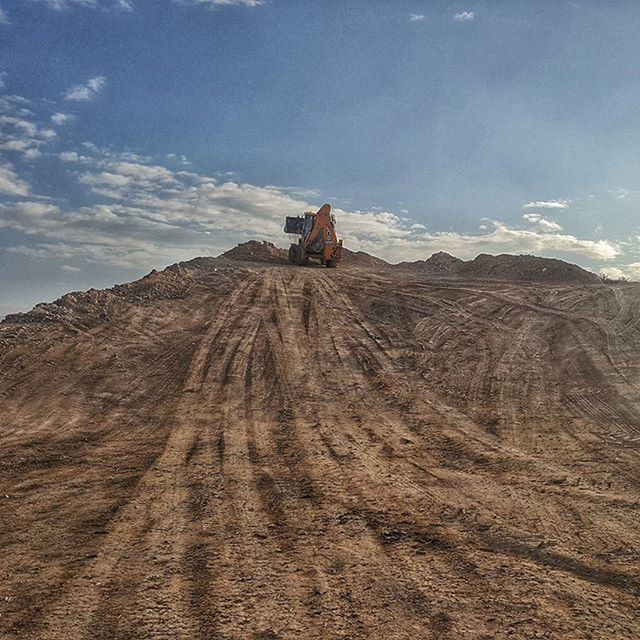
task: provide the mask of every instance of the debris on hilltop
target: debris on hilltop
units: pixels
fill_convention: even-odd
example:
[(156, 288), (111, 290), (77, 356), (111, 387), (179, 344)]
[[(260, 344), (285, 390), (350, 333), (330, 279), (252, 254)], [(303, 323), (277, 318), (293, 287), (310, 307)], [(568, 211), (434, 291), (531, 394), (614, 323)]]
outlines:
[(287, 251), (278, 248), (272, 243), (253, 240), (239, 245), (217, 257), (199, 257), (171, 265), (162, 271), (153, 270), (148, 274), (130, 283), (116, 285), (110, 288), (101, 290), (91, 288), (87, 291), (69, 293), (50, 303), (40, 303), (28, 312), (9, 314), (2, 321), (3, 325), (59, 324), (74, 328), (84, 329), (104, 322), (115, 315), (125, 303), (142, 303), (155, 300), (182, 298), (195, 286), (214, 273), (231, 269), (235, 272), (238, 268), (229, 266), (229, 260), (245, 262), (268, 262), (280, 264), (287, 262)]
[(8, 324), (58, 323), (76, 326), (89, 326), (106, 320), (113, 315), (122, 304), (184, 297), (193, 284), (193, 279), (171, 267), (160, 272), (153, 270), (148, 274), (131, 283), (116, 285), (108, 289), (100, 290), (92, 288), (87, 291), (69, 293), (50, 303), (40, 303), (30, 311), (7, 315), (1, 323)]
[(599, 282), (597, 275), (578, 266), (558, 259), (540, 257), (529, 255), (520, 255), (502, 254), (498, 255), (480, 254), (474, 260), (465, 261), (444, 252), (437, 252), (426, 260), (419, 260), (412, 262), (402, 262), (395, 267), (423, 273), (493, 279), (511, 281), (517, 281), (595, 284)]
[(260, 241), (252, 240), (245, 243), (239, 244), (232, 249), (224, 253), (219, 257), (239, 261), (262, 262), (280, 263), (288, 261), (288, 254), (287, 250), (276, 247), (273, 243), (265, 241)]
[(598, 276), (578, 266), (558, 259), (540, 257), (529, 255), (520, 255), (502, 254), (498, 255), (480, 254), (473, 260), (465, 262), (456, 269), (457, 274), (475, 277), (521, 281), (552, 282), (559, 282), (589, 284), (599, 284)]
[(402, 268), (410, 268), (436, 274), (440, 274), (455, 273), (458, 268), (465, 263), (463, 260), (445, 252), (440, 251), (431, 255), (427, 260), (419, 260), (412, 262), (402, 262), (395, 266)]

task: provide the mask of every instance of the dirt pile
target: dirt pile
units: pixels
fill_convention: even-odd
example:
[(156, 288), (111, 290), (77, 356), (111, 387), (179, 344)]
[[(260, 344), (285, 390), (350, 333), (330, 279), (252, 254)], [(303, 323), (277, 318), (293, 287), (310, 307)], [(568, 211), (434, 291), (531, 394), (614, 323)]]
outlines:
[(437, 274), (450, 274), (455, 273), (460, 266), (464, 264), (463, 260), (444, 252), (439, 252), (432, 254), (427, 260), (419, 260), (411, 262), (402, 262), (395, 266), (399, 268), (409, 268), (413, 270)]
[(473, 260), (465, 262), (456, 269), (457, 274), (473, 277), (520, 281), (593, 284), (597, 284), (599, 280), (596, 275), (576, 265), (557, 259), (539, 257), (528, 255), (519, 255), (503, 254), (497, 255), (481, 254)]
[(220, 257), (237, 261), (250, 262), (257, 262), (280, 263), (288, 261), (288, 251), (277, 247), (272, 242), (252, 240), (241, 244), (222, 254)]
[(126, 304), (165, 299), (182, 298), (194, 283), (194, 279), (187, 269), (181, 269), (177, 264), (160, 272), (154, 270), (136, 281), (102, 290), (92, 289), (82, 292), (71, 292), (50, 303), (37, 304), (31, 311), (7, 315), (2, 322), (8, 324), (55, 323), (87, 328), (100, 322), (104, 322)]
[(472, 260), (466, 261), (444, 252), (437, 252), (427, 259), (410, 262), (402, 262), (394, 266), (398, 268), (427, 274), (461, 276), (473, 278), (494, 279), (508, 281), (548, 282), (565, 283), (596, 284), (600, 281), (596, 275), (576, 265), (557, 259), (539, 257), (528, 255), (519, 255), (503, 254), (497, 255), (481, 254)]
[(186, 271), (195, 270), (203, 272), (216, 272), (221, 266), (219, 258), (209, 257), (197, 257), (190, 260), (176, 263), (167, 267), (165, 271), (179, 273), (186, 270)]
[(379, 258), (362, 251), (352, 251), (345, 247), (343, 249), (343, 257), (342, 264), (350, 266), (354, 266), (368, 268), (372, 268), (376, 269), (390, 267), (389, 263)]

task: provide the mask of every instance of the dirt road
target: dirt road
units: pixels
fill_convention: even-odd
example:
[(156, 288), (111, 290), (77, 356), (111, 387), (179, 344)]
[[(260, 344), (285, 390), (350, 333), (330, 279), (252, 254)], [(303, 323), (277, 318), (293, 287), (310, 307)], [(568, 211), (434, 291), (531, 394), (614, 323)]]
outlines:
[(475, 638), (633, 639), (640, 637), (640, 473), (640, 290), (636, 287), (523, 285), (449, 280), (354, 269), (330, 270), (245, 264), (199, 274), (182, 297), (131, 303), (99, 323), (3, 325), (0, 369), (0, 638), (114, 639)]

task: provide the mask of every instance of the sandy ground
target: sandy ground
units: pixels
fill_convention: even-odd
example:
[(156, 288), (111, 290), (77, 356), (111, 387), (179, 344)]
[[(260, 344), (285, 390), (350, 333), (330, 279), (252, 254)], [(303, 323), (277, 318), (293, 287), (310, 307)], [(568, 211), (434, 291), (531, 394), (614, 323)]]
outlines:
[(376, 271), (244, 265), (202, 275), (183, 298), (129, 304), (108, 321), (88, 327), (51, 325), (1, 329), (9, 337), (0, 354), (0, 638), (64, 639), (423, 639), (474, 638), (635, 639), (640, 638), (640, 291), (638, 287), (521, 285), (445, 280)]

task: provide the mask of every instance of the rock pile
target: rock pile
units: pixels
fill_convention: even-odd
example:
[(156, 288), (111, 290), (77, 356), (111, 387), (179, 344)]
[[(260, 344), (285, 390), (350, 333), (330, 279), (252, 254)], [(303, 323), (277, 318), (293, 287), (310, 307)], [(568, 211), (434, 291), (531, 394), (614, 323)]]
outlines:
[(458, 268), (465, 263), (463, 260), (444, 252), (438, 252), (433, 254), (427, 260), (418, 260), (414, 262), (402, 262), (397, 266), (403, 268), (410, 268), (436, 274), (442, 274), (455, 273)]
[(251, 240), (245, 243), (240, 244), (219, 256), (223, 258), (239, 261), (283, 263), (288, 261), (288, 254), (287, 250), (278, 248), (272, 242)]

